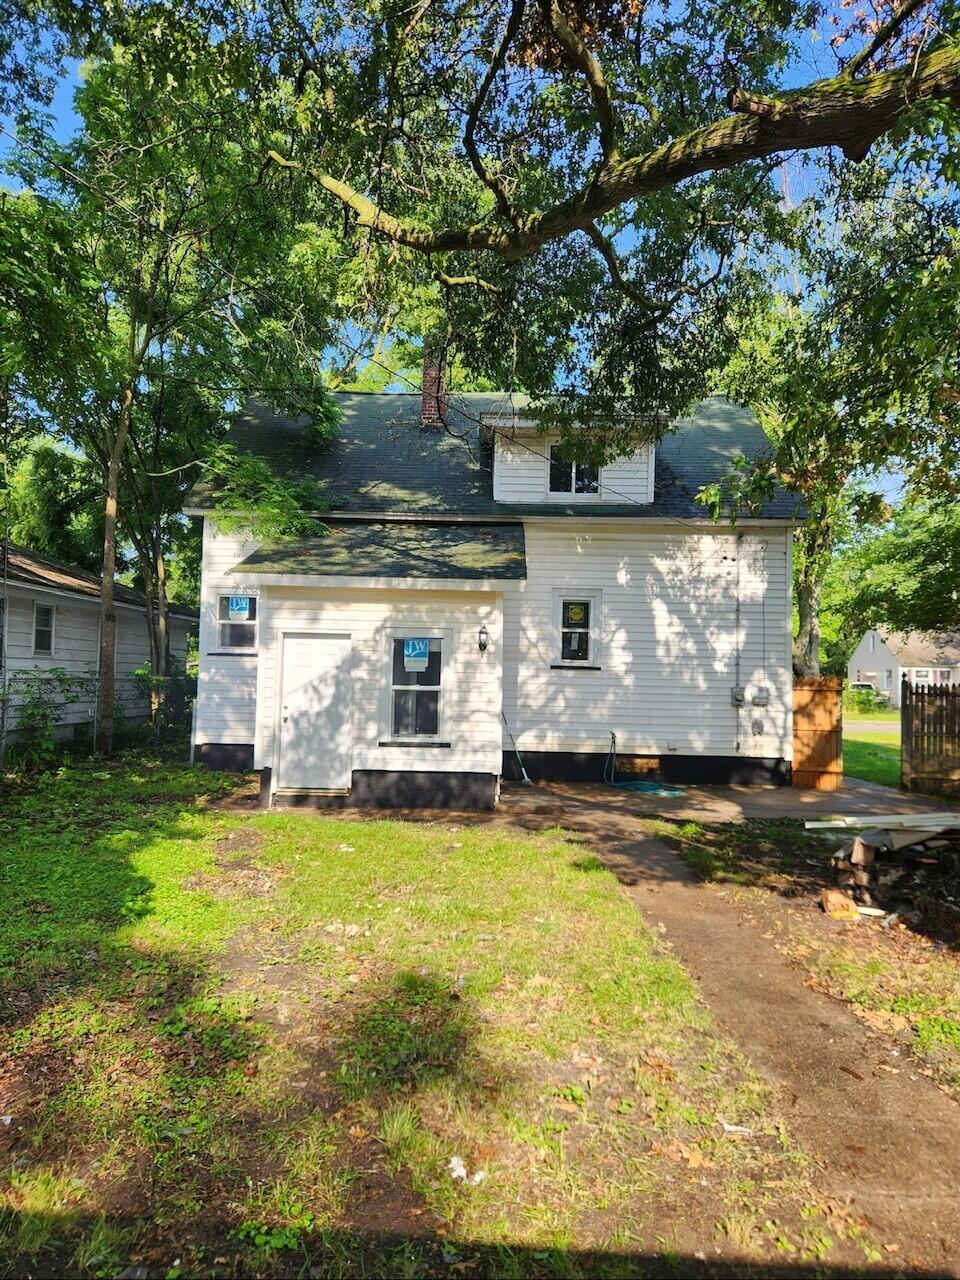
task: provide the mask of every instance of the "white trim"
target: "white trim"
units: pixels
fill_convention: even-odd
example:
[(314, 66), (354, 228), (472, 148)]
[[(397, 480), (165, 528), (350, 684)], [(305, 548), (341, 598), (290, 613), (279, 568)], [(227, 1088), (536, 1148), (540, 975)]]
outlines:
[[(25, 594), (38, 593), (48, 594), (78, 602), (85, 602), (99, 609), (101, 602), (101, 594), (91, 595), (83, 591), (55, 588), (11, 578), (7, 584), (7, 595), (14, 591)], [(168, 616), (171, 622), (179, 622), (185, 625), (196, 625), (198, 617), (186, 617), (182, 614), (171, 612), (168, 605)], [(115, 600), (115, 607), (133, 610), (146, 616), (147, 604), (134, 604), (124, 601)]]
[[(53, 658), (56, 653), (56, 616), (57, 608), (55, 604), (43, 604), (33, 600), (32, 651), (32, 657), (46, 657)], [(49, 626), (51, 640), (50, 650), (38, 651), (36, 647), (37, 619), (37, 611), (38, 607), (49, 609), (51, 617)]]
[[(387, 623), (382, 626), (380, 643), (383, 665), (380, 686), (380, 726), (379, 741), (413, 746), (450, 741), (447, 713), (449, 675), (448, 671), (453, 657), (454, 629), (446, 626), (437, 627), (436, 622), (398, 625)], [(406, 737), (396, 737), (393, 732), (393, 692), (392, 669), (394, 640), (420, 636), (441, 640), (441, 656), (437, 734), (433, 735), (414, 735)]]
[[(220, 603), (222, 599), (228, 599), (239, 593), (230, 591), (222, 592), (218, 587), (215, 592), (214, 633), (215, 648), (206, 651), (210, 657), (218, 654), (247, 656), (254, 657), (258, 655), (260, 646), (260, 597), (258, 592), (248, 590), (243, 593), (256, 601), (255, 616), (253, 621), (254, 631), (253, 645), (239, 646), (224, 645), (220, 643), (220, 629), (222, 625), (231, 625), (229, 618), (225, 620), (220, 618)], [(248, 621), (232, 625), (250, 625)]]
[[(406, 511), (375, 511), (353, 512), (342, 511), (304, 512), (308, 517), (338, 522), (350, 522), (366, 524), (395, 523), (462, 524), (484, 526), (535, 523), (553, 523), (565, 517), (547, 513), (528, 514), (508, 511), (508, 503), (498, 502), (500, 510), (484, 513), (467, 513), (443, 512), (426, 514)], [(608, 513), (591, 513), (576, 516), (579, 521), (606, 521), (622, 527), (669, 528), (687, 526), (703, 529), (734, 528), (729, 522), (714, 522), (710, 516), (667, 517), (660, 515), (643, 515), (643, 509), (653, 503), (649, 502), (613, 503), (609, 505), (637, 505), (638, 515), (612, 515)], [(794, 528), (805, 522), (801, 518), (745, 517), (736, 521), (736, 528)], [(183, 514), (213, 520), (213, 513), (208, 509), (183, 508)], [(552, 495), (559, 500), (571, 495)], [(520, 502), (517, 507), (528, 505)]]
[[(574, 668), (596, 667), (601, 665), (602, 603), (602, 590), (596, 588), (580, 591), (573, 586), (552, 589), (553, 644), (552, 649), (553, 665)], [(582, 601), (588, 603), (590, 611), (589, 646), (587, 658), (582, 661), (562, 658), (562, 607), (564, 602)]]
[[(317, 574), (284, 574), (256, 573), (259, 587), (275, 587), (339, 589), (421, 590), (485, 593), (495, 592), (499, 593), (516, 587), (526, 579), (488, 580), (378, 577), (325, 575)], [(248, 566), (243, 566), (245, 573), (255, 573)]]
[(571, 489), (554, 491), (550, 486), (550, 475), (552, 464), (552, 450), (560, 446), (561, 441), (557, 438), (548, 441), (546, 445), (544, 491), (546, 501), (552, 503), (573, 502), (578, 503), (603, 501), (603, 466), (597, 466), (597, 491), (578, 493), (575, 489), (577, 469), (580, 464), (577, 459), (563, 460), (571, 463)]

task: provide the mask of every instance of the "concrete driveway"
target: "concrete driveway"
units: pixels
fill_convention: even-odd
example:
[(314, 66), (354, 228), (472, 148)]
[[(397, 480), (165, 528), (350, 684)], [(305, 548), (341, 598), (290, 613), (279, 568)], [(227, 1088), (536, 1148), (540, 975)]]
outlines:
[(845, 733), (877, 732), (882, 733), (900, 733), (901, 725), (899, 717), (888, 719), (873, 719), (859, 720), (854, 717), (845, 718), (843, 722), (843, 729)]
[(678, 798), (613, 789), (602, 784), (570, 783), (539, 783), (530, 788), (516, 783), (504, 783), (499, 814), (507, 820), (535, 814), (554, 815), (559, 823), (567, 815), (586, 810), (635, 817), (662, 816), (718, 822), (736, 821), (751, 818), (793, 817), (811, 819), (847, 814), (884, 814), (922, 812), (943, 808), (943, 804), (927, 796), (913, 795), (855, 778), (846, 778), (841, 788), (832, 792), (778, 786), (685, 786)]

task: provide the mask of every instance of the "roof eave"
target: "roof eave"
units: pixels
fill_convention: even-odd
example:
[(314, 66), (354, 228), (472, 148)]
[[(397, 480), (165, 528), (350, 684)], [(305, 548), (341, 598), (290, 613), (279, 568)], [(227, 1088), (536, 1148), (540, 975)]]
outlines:
[(256, 579), (258, 585), (265, 587), (403, 590), (425, 590), (488, 593), (509, 590), (525, 580), (525, 575), (508, 578), (436, 578), (414, 577), (403, 578), (380, 575), (289, 574), (273, 573), (268, 570), (259, 571), (241, 562), (228, 572), (239, 577)]

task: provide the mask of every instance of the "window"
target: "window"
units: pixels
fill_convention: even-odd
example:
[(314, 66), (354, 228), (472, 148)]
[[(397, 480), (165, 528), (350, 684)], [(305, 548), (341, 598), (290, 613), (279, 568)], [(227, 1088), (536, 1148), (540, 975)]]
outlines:
[(886, 690), (891, 690), (893, 685), (893, 674), (892, 669), (887, 669), (885, 673), (884, 681)]
[(914, 670), (913, 674), (915, 682), (929, 682), (930, 678), (930, 669), (921, 669), (919, 668)]
[(218, 647), (222, 650), (243, 650), (252, 651), (256, 649), (257, 596), (249, 595), (225, 595), (218, 598)]
[(951, 673), (949, 669), (939, 669), (936, 673), (936, 679), (937, 683), (945, 684), (949, 684), (950, 682)]
[(558, 625), (558, 659), (560, 665), (596, 665), (598, 657), (599, 596), (595, 593), (555, 593), (555, 615)]
[(33, 651), (35, 655), (52, 655), (54, 651), (55, 606), (34, 604), (34, 628)]
[(871, 631), (869, 637), (869, 651), (872, 653), (876, 651), (876, 642), (877, 638), (876, 633)]
[(550, 447), (549, 488), (550, 493), (599, 494), (600, 488), (599, 468), (594, 464), (567, 460), (561, 457), (558, 444)]
[(391, 648), (391, 674), (390, 711), (392, 737), (398, 739), (437, 738), (440, 731), (440, 717), (442, 642), (440, 637), (393, 637)]

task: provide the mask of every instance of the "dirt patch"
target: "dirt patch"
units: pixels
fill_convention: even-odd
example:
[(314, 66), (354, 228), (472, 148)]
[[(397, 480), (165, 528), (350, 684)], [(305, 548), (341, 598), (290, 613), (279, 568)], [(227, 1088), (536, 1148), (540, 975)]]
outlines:
[(613, 816), (608, 809), (583, 806), (565, 816), (565, 824), (587, 835), (598, 853), (700, 983), (703, 995), (721, 1026), (777, 1088), (789, 1128), (822, 1167), (825, 1195), (861, 1220), (903, 1268), (925, 1269), (939, 1275), (960, 1275), (960, 1223), (955, 1215), (960, 1189), (960, 1110), (925, 1079), (891, 1058), (889, 1042), (856, 1019), (845, 1006), (806, 985), (789, 960), (743, 914), (734, 890), (704, 884), (660, 839), (639, 833), (637, 821)]
[(236, 861), (238, 855), (247, 855), (260, 852), (265, 847), (266, 839), (262, 832), (248, 826), (242, 826), (234, 829), (217, 839), (215, 843), (218, 858)]

